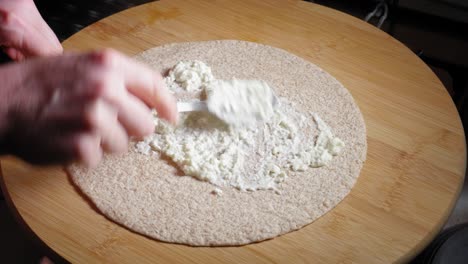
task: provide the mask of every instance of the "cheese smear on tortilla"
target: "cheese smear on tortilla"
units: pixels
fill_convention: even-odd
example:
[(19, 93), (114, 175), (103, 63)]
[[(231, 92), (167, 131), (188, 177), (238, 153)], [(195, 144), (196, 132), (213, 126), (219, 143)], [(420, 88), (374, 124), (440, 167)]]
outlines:
[[(232, 187), (245, 191), (251, 191), (269, 189), (275, 191), (291, 171), (301, 171), (327, 165), (332, 161), (333, 157), (339, 154), (345, 146), (344, 142), (334, 135), (330, 127), (315, 113), (310, 113), (306, 116), (295, 109), (292, 104), (283, 99), (277, 107), (271, 106), (273, 93), (266, 82), (252, 80), (248, 81), (230, 80), (232, 81), (213, 80), (198, 87), (191, 87), (194, 91), (205, 89), (208, 96), (208, 103), (221, 119), (225, 118), (227, 123), (207, 112), (194, 112), (181, 115), (179, 126), (173, 127), (155, 116), (155, 133), (136, 144), (137, 151), (143, 154), (164, 154), (174, 161), (186, 174), (202, 181), (206, 181), (218, 187)], [(228, 126), (232, 118), (247, 122), (245, 126)], [(235, 102), (229, 100), (233, 98), (242, 98)], [(198, 83), (198, 81), (187, 80), (188, 83)]]

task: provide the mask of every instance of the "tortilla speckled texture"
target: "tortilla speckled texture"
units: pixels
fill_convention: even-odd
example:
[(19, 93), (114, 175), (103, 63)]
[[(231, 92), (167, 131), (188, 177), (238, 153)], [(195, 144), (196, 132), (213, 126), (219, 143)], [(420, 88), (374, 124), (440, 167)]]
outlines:
[(345, 150), (326, 167), (311, 168), (304, 172), (289, 173), (289, 177), (279, 186), (280, 194), (270, 191), (242, 192), (232, 188), (221, 188), (223, 193), (219, 196), (212, 193), (215, 186), (181, 174), (175, 167), (156, 157), (136, 153), (133, 143), (128, 153), (122, 156), (106, 156), (98, 168), (91, 171), (73, 165), (69, 169), (73, 181), (94, 203), (104, 215), (132, 230), (163, 241), (199, 246), (240, 245), (272, 238), (300, 228), (312, 222), (336, 206), (350, 191), (357, 179), (366, 156), (366, 130), (362, 116), (351, 95), (337, 80), (313, 64), (283, 50), (250, 42), (225, 40), (204, 42), (171, 44), (151, 49), (139, 54), (136, 58), (156, 69), (165, 70), (182, 60), (201, 60), (211, 67), (216, 79), (261, 79), (267, 81), (279, 97), (287, 97), (300, 112), (316, 112), (346, 144)]

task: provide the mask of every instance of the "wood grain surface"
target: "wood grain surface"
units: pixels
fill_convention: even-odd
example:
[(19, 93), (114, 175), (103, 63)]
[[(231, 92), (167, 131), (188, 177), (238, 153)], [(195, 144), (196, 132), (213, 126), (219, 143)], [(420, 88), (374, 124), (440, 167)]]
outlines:
[(302, 1), (263, 1), (201, 0), (195, 1), (163, 0), (124, 11), (91, 25), (64, 42), (65, 50), (87, 50), (112, 46), (130, 56), (157, 45), (174, 42), (226, 39), (237, 39), (257, 42), (281, 48), (300, 56), (316, 64), (334, 76), (349, 89), (363, 113), (368, 131), (368, 156), (360, 177), (350, 195), (333, 210), (315, 222), (298, 231), (267, 241), (240, 247), (197, 248), (158, 242), (131, 232), (100, 215), (75, 189), (61, 168), (35, 168), (10, 157), (2, 158), (3, 189), (20, 216), (29, 227), (46, 245), (71, 262), (140, 263), (344, 263), (387, 263), (408, 261), (424, 247), (437, 234), (449, 215), (458, 196), (464, 178), (466, 159), (464, 133), (458, 114), (447, 92), (432, 71), (406, 47), (385, 33), (358, 19), (330, 9)]

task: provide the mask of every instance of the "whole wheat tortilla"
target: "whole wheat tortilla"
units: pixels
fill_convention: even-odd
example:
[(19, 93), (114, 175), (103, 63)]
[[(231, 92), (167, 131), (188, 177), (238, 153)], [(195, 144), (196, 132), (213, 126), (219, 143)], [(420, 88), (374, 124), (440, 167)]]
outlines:
[(294, 102), (297, 109), (302, 112), (315, 111), (347, 145), (344, 149), (327, 167), (312, 168), (304, 172), (291, 172), (285, 182), (279, 185), (280, 194), (270, 190), (243, 192), (233, 188), (222, 188), (222, 195), (212, 194), (215, 186), (182, 174), (166, 161), (138, 153), (132, 144), (128, 153), (122, 156), (106, 156), (98, 168), (91, 171), (73, 165), (69, 170), (73, 181), (94, 203), (104, 215), (130, 229), (159, 240), (198, 246), (219, 245), (240, 245), (271, 238), (300, 228), (312, 222), (336, 206), (350, 191), (357, 179), (366, 156), (367, 149), (365, 124), (359, 110), (348, 91), (334, 78), (313, 64), (283, 50), (254, 43), (239, 41), (209, 41), (203, 42), (171, 44), (151, 49), (137, 55), (136, 59), (163, 70), (171, 67), (181, 60), (201, 60), (211, 67), (216, 79), (259, 79), (267, 81), (279, 96)]

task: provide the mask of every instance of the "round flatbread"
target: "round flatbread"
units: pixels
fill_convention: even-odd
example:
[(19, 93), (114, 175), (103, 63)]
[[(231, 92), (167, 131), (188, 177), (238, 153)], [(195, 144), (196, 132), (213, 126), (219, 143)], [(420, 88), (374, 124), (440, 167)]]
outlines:
[(129, 229), (159, 240), (197, 246), (240, 245), (267, 239), (296, 230), (312, 222), (333, 208), (350, 192), (358, 177), (366, 156), (366, 130), (362, 116), (350, 93), (334, 78), (315, 65), (283, 50), (251, 42), (225, 40), (201, 42), (169, 44), (151, 49), (137, 55), (136, 59), (145, 63), (156, 69), (164, 71), (183, 60), (200, 60), (210, 66), (216, 79), (259, 79), (268, 82), (278, 96), (292, 102), (297, 110), (304, 113), (315, 112), (331, 127), (334, 134), (345, 142), (345, 148), (328, 166), (308, 169), (304, 172), (290, 172), (288, 178), (279, 185), (279, 192), (268, 190), (245, 192), (233, 188), (223, 187), (221, 195), (213, 194), (215, 186), (182, 174), (175, 166), (168, 161), (138, 153), (132, 142), (129, 152), (122, 156), (105, 156), (103, 162), (95, 169), (91, 171), (76, 165), (69, 168), (72, 180), (92, 201), (104, 215)]

